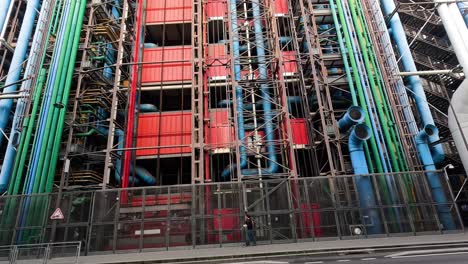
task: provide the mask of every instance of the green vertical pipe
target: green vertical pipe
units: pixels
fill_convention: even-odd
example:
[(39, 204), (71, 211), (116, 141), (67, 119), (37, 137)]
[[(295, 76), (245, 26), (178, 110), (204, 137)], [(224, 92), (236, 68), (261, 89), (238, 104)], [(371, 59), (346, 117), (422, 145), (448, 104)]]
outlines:
[[(38, 167), (37, 174), (41, 180), (37, 190), (38, 193), (43, 193), (46, 185), (47, 173), (50, 163), (50, 159), (53, 154), (53, 144), (55, 140), (55, 132), (58, 126), (57, 121), (61, 111), (66, 110), (59, 102), (61, 102), (63, 98), (67, 80), (70, 78), (69, 68), (75, 69), (75, 62), (72, 57), (73, 55), (73, 47), (75, 36), (77, 31), (81, 32), (81, 28), (77, 28), (77, 21), (73, 20), (70, 26), (71, 30), (66, 45), (66, 50), (65, 59), (63, 63), (64, 70), (62, 72), (58, 82), (55, 82), (54, 89), (58, 89), (56, 96), (52, 98), (50, 106), (52, 115), (51, 119), (50, 128), (45, 131), (50, 131), (46, 137), (46, 143), (43, 150), (44, 156), (42, 163), (42, 167)], [(80, 10), (76, 8), (73, 14), (73, 18), (81, 16)], [(80, 2), (76, 2), (76, 7)], [(73, 71), (70, 76), (73, 77)]]
[(361, 48), (364, 61), (364, 65), (368, 74), (368, 78), (374, 98), (377, 111), (379, 117), (382, 130), (385, 140), (387, 144), (387, 152), (395, 172), (396, 171), (400, 171), (399, 164), (397, 158), (395, 154), (396, 150), (389, 133), (388, 121), (384, 112), (383, 109), (381, 96), (375, 83), (374, 75), (368, 55), (367, 47), (366, 47), (360, 21), (358, 20), (355, 8), (355, 4), (354, 0), (349, 0), (350, 9), (352, 18), (354, 23), (358, 41)]
[(53, 150), (53, 155), (50, 161), (51, 162), (48, 173), (47, 172), (48, 179), (45, 191), (50, 193), (52, 190), (54, 177), (55, 173), (55, 169), (58, 159), (61, 141), (63, 133), (64, 123), (65, 125), (66, 110), (68, 103), (73, 78), (73, 74), (75, 66), (76, 58), (78, 51), (79, 44), (82, 26), (83, 26), (84, 14), (86, 7), (86, 0), (81, 0), (81, 3), (78, 22), (73, 45), (71, 59), (72, 57), (72, 63), (70, 63), (68, 70), (68, 76), (67, 81), (65, 85), (65, 92), (61, 103), (64, 107), (61, 111), (58, 122), (59, 122), (58, 127), (55, 132), (55, 140)]
[[(351, 95), (352, 99), (353, 105), (358, 106), (359, 104), (356, 93), (351, 73), (350, 67), (342, 34), (341, 33), (341, 26), (338, 19), (334, 2), (330, 0), (330, 8), (332, 12), (332, 16), (334, 21), (336, 33), (337, 35), (344, 66), (345, 66), (346, 77), (348, 82)], [(369, 148), (366, 140), (364, 146), (365, 156), (367, 161), (369, 172), (372, 173), (374, 172), (374, 168)], [(367, 115), (366, 108), (364, 108), (365, 114)], [(368, 127), (370, 127), (369, 125), (368, 123)]]
[[(374, 47), (369, 43), (372, 43), (369, 31), (366, 26), (365, 31), (365, 35), (367, 47), (369, 51), (369, 55), (374, 69), (377, 70), (377, 79), (380, 84), (380, 92), (383, 96), (384, 100), (383, 101), (384, 104), (383, 107), (389, 118), (391, 123), (390, 127), (392, 128), (390, 131), (392, 139), (395, 143), (397, 150), (396, 152), (400, 163), (400, 167), (402, 171), (407, 171), (408, 167), (405, 155), (403, 150), (401, 138), (399, 136), (394, 115), (389, 103), (388, 99), (388, 95), (385, 89), (383, 88), (385, 85), (382, 72), (377, 62), (377, 56)], [(361, 3), (358, 0), (357, 3), (358, 9), (357, 7), (358, 14), (364, 24), (366, 22)]]
[[(72, 25), (75, 9), (76, 4), (70, 4), (70, 14), (67, 19), (65, 26), (66, 26), (62, 45), (62, 49), (59, 56), (58, 69), (56, 76), (56, 78), (62, 76), (64, 69), (64, 62), (66, 59), (67, 49), (70, 33), (72, 29), (71, 25)], [(36, 221), (42, 219), (41, 214), (43, 211), (41, 207), (37, 205), (40, 201), (38, 199), (34, 199), (31, 203), (28, 213), (26, 222), (28, 226), (29, 226)], [(39, 173), (44, 165), (45, 159), (45, 153), (47, 146), (47, 141), (48, 137), (46, 135), (39, 143), (36, 136), (34, 143), (35, 147), (39, 147), (40, 149), (38, 164), (36, 173)], [(47, 115), (46, 120), (45, 133), (51, 133), (52, 116), (54, 104), (50, 104), (49, 109), (51, 109)], [(41, 178), (40, 174), (35, 177), (33, 185), (33, 189), (32, 193), (38, 193), (41, 183), (45, 181), (45, 180)], [(57, 96), (58, 90), (62, 87), (59, 87), (59, 83), (57, 80), (54, 84), (53, 91), (51, 98), (52, 102), (56, 101), (55, 99)], [(24, 236), (28, 237), (31, 232), (34, 236), (34, 231), (29, 232), (24, 232)], [(46, 101), (44, 96), (42, 103), (43, 107)], [(52, 75), (50, 73), (48, 80), (50, 83)], [(29, 162), (31, 163), (33, 159), (31, 158)]]
[[(365, 122), (372, 130), (372, 127), (370, 123), (370, 119), (368, 113), (367, 106), (363, 92), (363, 88), (360, 81), (361, 77), (357, 69), (357, 63), (353, 53), (351, 44), (351, 40), (344, 16), (343, 10), (341, 4), (341, 0), (336, 0), (337, 2), (336, 6), (340, 20), (344, 35), (345, 39), (346, 48), (348, 52), (348, 56), (351, 64), (353, 77), (357, 90), (359, 101), (361, 106), (365, 112)], [(376, 141), (375, 137), (371, 137), (368, 141), (370, 145), (372, 152), (377, 171), (379, 173), (383, 172), (383, 168), (378, 152)]]

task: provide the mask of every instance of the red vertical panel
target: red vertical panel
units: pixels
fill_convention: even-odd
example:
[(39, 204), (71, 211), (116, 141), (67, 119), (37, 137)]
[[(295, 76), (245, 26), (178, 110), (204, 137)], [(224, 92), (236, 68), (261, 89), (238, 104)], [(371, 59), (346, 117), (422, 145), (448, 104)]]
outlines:
[(177, 47), (146, 48), (144, 49), (143, 62), (154, 62), (154, 64), (144, 64), (142, 71), (142, 83), (146, 84), (150, 83), (171, 82), (175, 82), (188, 81), (192, 79), (192, 65), (191, 61), (192, 57), (192, 51), (190, 46), (175, 46)]
[(157, 113), (148, 113), (140, 114), (138, 128), (137, 148), (161, 146), (166, 148), (155, 149), (141, 149), (137, 150), (137, 156), (159, 155), (171, 154), (190, 153), (192, 149), (188, 146), (181, 146), (183, 145), (191, 145), (191, 122), (192, 118), (190, 112), (170, 112), (161, 114)]
[(215, 17), (217, 18), (226, 16), (228, 11), (227, 5), (227, 1), (225, 0), (209, 0), (205, 7), (206, 12), (206, 16), (209, 18), (213, 18)]
[(277, 14), (288, 14), (288, 7), (287, 0), (275, 0), (274, 3), (274, 13)]
[(301, 118), (298, 118), (294, 119), (290, 119), (291, 125), (292, 135), (292, 139), (294, 144), (307, 144), (309, 143), (308, 139), (306, 123), (305, 119)]
[(206, 60), (207, 72), (206, 70), (207, 77), (211, 78), (218, 77), (224, 77), (228, 76), (230, 71), (230, 67), (228, 63), (228, 57), (226, 53), (226, 44), (208, 44), (208, 54)]
[(150, 0), (147, 2), (146, 17), (146, 24), (172, 23), (177, 23), (190, 22), (192, 17), (192, 0)]
[(297, 72), (296, 55), (294, 51), (283, 51), (282, 54), (284, 66), (284, 73), (295, 73)]
[(210, 114), (209, 143), (212, 148), (222, 148), (229, 147), (234, 141), (235, 137), (234, 128), (230, 125), (229, 120), (229, 111), (226, 109), (214, 109), (210, 111)]

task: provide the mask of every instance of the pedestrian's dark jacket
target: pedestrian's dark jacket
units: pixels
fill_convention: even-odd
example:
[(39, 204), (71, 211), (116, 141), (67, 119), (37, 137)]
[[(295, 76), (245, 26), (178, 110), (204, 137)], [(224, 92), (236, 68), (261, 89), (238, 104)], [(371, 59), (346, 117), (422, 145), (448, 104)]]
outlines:
[(254, 224), (254, 222), (251, 217), (248, 217), (245, 222), (246, 226), (247, 224), (247, 229), (249, 230), (253, 230)]

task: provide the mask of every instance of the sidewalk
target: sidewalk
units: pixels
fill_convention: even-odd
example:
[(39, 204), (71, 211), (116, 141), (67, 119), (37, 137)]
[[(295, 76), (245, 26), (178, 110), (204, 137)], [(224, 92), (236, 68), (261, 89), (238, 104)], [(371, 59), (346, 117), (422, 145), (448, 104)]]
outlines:
[(138, 253), (113, 254), (84, 256), (79, 258), (79, 263), (85, 264), (130, 263), (164, 263), (188, 261), (193, 261), (214, 260), (231, 259), (260, 257), (264, 257), (278, 255), (287, 255), (328, 253), (344, 250), (358, 250), (367, 251), (379, 249), (382, 250), (388, 247), (399, 247), (404, 248), (410, 246), (429, 246), (459, 243), (468, 243), (468, 233), (458, 233), (456, 234), (432, 235), (427, 235), (403, 237), (397, 237), (362, 239), (341, 240), (310, 242), (290, 243), (286, 244), (261, 245), (253, 247), (235, 247), (235, 246), (219, 248), (188, 249), (180, 250), (158, 251)]

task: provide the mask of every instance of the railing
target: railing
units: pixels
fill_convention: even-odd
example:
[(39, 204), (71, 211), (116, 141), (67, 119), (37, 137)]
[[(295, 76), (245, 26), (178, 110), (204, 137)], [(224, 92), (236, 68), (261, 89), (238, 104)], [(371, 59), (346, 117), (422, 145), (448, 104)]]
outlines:
[[(444, 173), (440, 171), (430, 172), (412, 172), (385, 174), (362, 175), (371, 179), (373, 190), (369, 190), (369, 195), (375, 195), (377, 203), (375, 207), (363, 209), (360, 205), (356, 182), (358, 178), (352, 175), (331, 177), (312, 177), (293, 179), (250, 180), (246, 176), (245, 181), (202, 184), (88, 191), (78, 191), (63, 193), (60, 197), (58, 193), (27, 196), (0, 196), (0, 206), (3, 212), (7, 210), (12, 213), (1, 215), (0, 242), (7, 245), (11, 243), (39, 243), (45, 241), (81, 241), (83, 253), (104, 252), (163, 250), (180, 247), (199, 248), (209, 246), (222, 246), (242, 243), (244, 238), (242, 227), (246, 210), (254, 217), (258, 244), (280, 243), (328, 239), (343, 239), (355, 237), (394, 236), (402, 233), (416, 235), (424, 233), (437, 233), (446, 232), (439, 220), (437, 210), (442, 207), (449, 208), (458, 229), (462, 229), (457, 208), (454, 204), (452, 194)], [(426, 176), (430, 173), (436, 174), (441, 182), (440, 190), (447, 198), (446, 204), (434, 203)], [(366, 215), (369, 210), (379, 211), (381, 234), (373, 235), (367, 234), (367, 229), (377, 224)], [(64, 216), (62, 220), (49, 220), (58, 201)], [(28, 203), (38, 209), (31, 218), (26, 210)], [(394, 196), (389, 196), (388, 191), (381, 182), (391, 183)], [(361, 227), (363, 232), (360, 236), (352, 233), (355, 226)], [(128, 197), (125, 203), (119, 197)]]
[(28, 244), (4, 246), (0, 246), (0, 263), (6, 263), (13, 264), (17, 263), (46, 264), (52, 262), (55, 264), (65, 264), (78, 263), (81, 249), (81, 242), (66, 242), (50, 243)]

